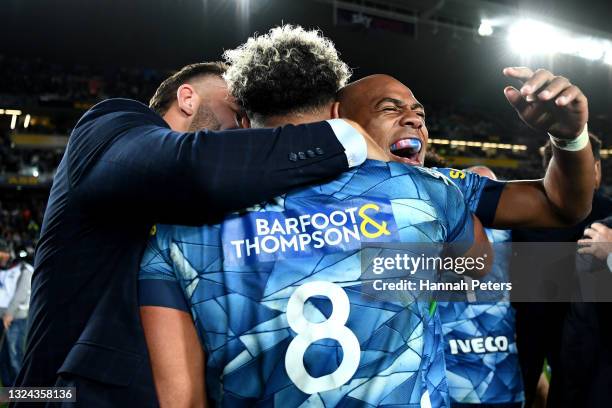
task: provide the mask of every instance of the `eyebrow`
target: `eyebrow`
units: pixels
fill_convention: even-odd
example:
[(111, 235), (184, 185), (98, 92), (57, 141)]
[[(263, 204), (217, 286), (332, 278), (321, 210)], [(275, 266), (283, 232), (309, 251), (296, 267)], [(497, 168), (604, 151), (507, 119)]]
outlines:
[[(401, 107), (405, 106), (406, 104), (404, 101), (397, 99), (389, 97), (385, 97), (380, 100), (375, 106), (377, 108), (382, 104), (386, 102), (389, 102)], [(425, 110), (424, 107), (421, 103), (417, 102), (410, 106), (411, 111), (412, 110), (418, 109)]]

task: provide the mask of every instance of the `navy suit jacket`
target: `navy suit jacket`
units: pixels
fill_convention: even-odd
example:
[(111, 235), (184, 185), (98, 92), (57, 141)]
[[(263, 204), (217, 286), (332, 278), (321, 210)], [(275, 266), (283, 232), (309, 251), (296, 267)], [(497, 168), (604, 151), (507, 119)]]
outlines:
[[(273, 197), (299, 186), (341, 173), (348, 168), (345, 151), (326, 122), (273, 129), (206, 131), (183, 133), (172, 131), (163, 119), (141, 103), (125, 99), (112, 99), (97, 104), (81, 118), (73, 131), (53, 183), (35, 259), (27, 348), (23, 367), (16, 382), (20, 386), (52, 386), (60, 373), (77, 376), (113, 387), (123, 387), (126, 394), (145, 404), (156, 401), (137, 301), (137, 275), (140, 259), (153, 223), (199, 224), (217, 221), (225, 214)], [(104, 405), (104, 395), (100, 395), (100, 405)]]

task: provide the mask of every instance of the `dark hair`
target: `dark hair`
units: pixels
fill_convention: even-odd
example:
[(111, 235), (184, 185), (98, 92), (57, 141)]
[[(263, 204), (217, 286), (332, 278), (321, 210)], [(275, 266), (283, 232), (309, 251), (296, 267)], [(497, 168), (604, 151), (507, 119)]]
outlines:
[(222, 62), (207, 62), (205, 63), (196, 63), (185, 66), (162, 82), (151, 99), (149, 103), (150, 108), (160, 115), (164, 115), (167, 111), (176, 97), (176, 93), (179, 87), (184, 84), (189, 82), (198, 77), (212, 75), (221, 77), (227, 71), (227, 65)]
[[(601, 151), (602, 142), (597, 136), (589, 132), (589, 137), (592, 151), (595, 161), (601, 160), (600, 149)], [(550, 140), (548, 140), (545, 145), (540, 148), (540, 153), (542, 157), (542, 164), (545, 170), (547, 169), (551, 159), (552, 159), (552, 149)]]
[(347, 81), (350, 76), (350, 69), (339, 57), (333, 43), (318, 30), (305, 30), (299, 26), (285, 25), (271, 29), (267, 34), (252, 37), (238, 48), (224, 52), (224, 59), (230, 66), (224, 76), (228, 84), (230, 91), (253, 120), (253, 114), (265, 117), (271, 115), (283, 115), (291, 113), (307, 112), (335, 99), (335, 94)]

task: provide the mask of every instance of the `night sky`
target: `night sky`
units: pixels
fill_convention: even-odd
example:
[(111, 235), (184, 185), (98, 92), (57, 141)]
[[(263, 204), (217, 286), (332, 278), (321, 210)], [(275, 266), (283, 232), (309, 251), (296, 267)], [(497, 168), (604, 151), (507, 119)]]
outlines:
[[(411, 87), (419, 99), (425, 103), (453, 101), (470, 105), (496, 108), (509, 112), (502, 90), (507, 83), (501, 74), (502, 67), (510, 65), (524, 65), (548, 68), (568, 77), (582, 88), (590, 99), (592, 115), (612, 111), (612, 67), (567, 56), (523, 60), (510, 51), (503, 37), (481, 38), (466, 32), (454, 32), (449, 29), (434, 30), (430, 25), (419, 25), (416, 38), (404, 34), (347, 27), (334, 27), (331, 4), (309, 0), (251, 0), (250, 11), (240, 7), (244, 0), (45, 0), (3, 0), (0, 12), (1, 54), (27, 57), (39, 57), (59, 63), (174, 69), (191, 62), (219, 59), (223, 50), (238, 45), (255, 31), (263, 32), (282, 22), (321, 28), (325, 34), (334, 40), (344, 59), (354, 70), (354, 79), (377, 71), (394, 75)], [(511, 6), (525, 14), (530, 12), (599, 30), (612, 30), (612, 9), (607, 1), (503, 1), (497, 1)]]

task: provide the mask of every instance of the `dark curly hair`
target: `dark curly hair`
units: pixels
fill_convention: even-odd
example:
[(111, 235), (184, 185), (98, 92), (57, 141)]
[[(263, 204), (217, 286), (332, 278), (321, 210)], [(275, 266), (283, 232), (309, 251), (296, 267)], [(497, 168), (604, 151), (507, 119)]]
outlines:
[(230, 66), (224, 75), (231, 92), (250, 117), (263, 118), (273, 115), (307, 112), (317, 108), (333, 100), (337, 91), (346, 84), (350, 76), (350, 69), (339, 57), (333, 43), (317, 30), (305, 30), (299, 26), (284, 25), (271, 29), (266, 35), (254, 35), (244, 44), (235, 49), (225, 51), (224, 59)]

